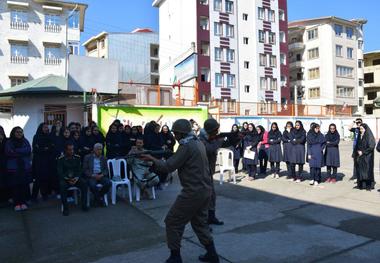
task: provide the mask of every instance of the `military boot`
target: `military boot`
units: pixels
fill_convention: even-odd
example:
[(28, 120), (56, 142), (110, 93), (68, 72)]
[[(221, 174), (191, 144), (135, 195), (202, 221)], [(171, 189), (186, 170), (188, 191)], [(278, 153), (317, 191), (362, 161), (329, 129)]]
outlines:
[(224, 222), (217, 219), (215, 215), (215, 211), (211, 210), (209, 210), (208, 213), (208, 224), (220, 225), (224, 225)]
[(180, 250), (171, 250), (171, 252), (170, 256), (166, 261), (166, 263), (182, 263), (182, 259), (181, 257)]
[(210, 243), (212, 244), (206, 246), (207, 253), (204, 255), (199, 256), (199, 260), (202, 262), (217, 263), (219, 263), (219, 257), (216, 251), (214, 243)]

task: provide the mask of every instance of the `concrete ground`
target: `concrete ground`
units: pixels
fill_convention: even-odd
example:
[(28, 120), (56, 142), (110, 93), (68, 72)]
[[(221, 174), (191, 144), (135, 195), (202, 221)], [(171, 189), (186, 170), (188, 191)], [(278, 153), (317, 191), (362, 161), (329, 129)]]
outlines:
[[(335, 184), (323, 184), (318, 187), (310, 187), (307, 180), (299, 184), (286, 180), (284, 176), (280, 179), (264, 178), (251, 182), (241, 175), (236, 185), (226, 182), (221, 186), (216, 181), (217, 199), (217, 215), (225, 221), (225, 225), (213, 227), (215, 242), (223, 262), (358, 262), (362, 260), (380, 262), (380, 197), (377, 189), (370, 192), (353, 189), (354, 183), (348, 180), (352, 174), (351, 143), (342, 143), (341, 148), (342, 167), (339, 175), (342, 180)], [(122, 200), (118, 201), (117, 205), (106, 208), (95, 208), (86, 213), (81, 212), (79, 208), (72, 207), (70, 217), (61, 217), (59, 203), (54, 200), (36, 205), (26, 212), (16, 213), (9, 208), (0, 208), (0, 262), (94, 262), (101, 263), (116, 262), (147, 263), (164, 262), (169, 254), (165, 244), (164, 218), (180, 188), (176, 179), (175, 182), (163, 191), (158, 191), (158, 200), (135, 202), (131, 205)], [(198, 255), (205, 252), (189, 226), (185, 233), (182, 251), (184, 262), (197, 262)], [(376, 177), (379, 182), (378, 156), (376, 156)]]

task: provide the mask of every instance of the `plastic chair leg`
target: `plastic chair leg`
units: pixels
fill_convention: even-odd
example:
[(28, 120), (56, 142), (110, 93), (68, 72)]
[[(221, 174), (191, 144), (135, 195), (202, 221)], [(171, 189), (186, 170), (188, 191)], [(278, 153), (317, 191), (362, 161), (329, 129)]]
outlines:
[(153, 199), (156, 199), (155, 187), (153, 185), (152, 189), (152, 193)]
[(224, 184), (223, 183), (223, 178), (224, 174), (223, 176), (224, 171), (220, 171), (220, 185)]
[(135, 194), (136, 200), (138, 203), (140, 201), (140, 197), (141, 193), (140, 189), (137, 185), (136, 183), (134, 186), (135, 190)]
[(111, 198), (112, 204), (115, 205), (116, 203), (116, 189), (117, 191), (116, 186), (116, 184), (112, 183)]
[(129, 181), (128, 185), (129, 199), (130, 203), (132, 203), (132, 193), (131, 184)]

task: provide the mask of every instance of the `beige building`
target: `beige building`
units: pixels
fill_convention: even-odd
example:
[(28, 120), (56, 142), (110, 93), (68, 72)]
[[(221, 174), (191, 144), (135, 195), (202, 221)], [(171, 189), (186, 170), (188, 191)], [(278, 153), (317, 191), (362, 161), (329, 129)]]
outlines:
[(364, 54), (364, 97), (365, 111), (366, 115), (375, 115), (376, 117), (380, 117), (380, 50), (376, 51), (370, 52)]
[(71, 2), (47, 0), (17, 0), (13, 1), (5, 0), (0, 0), (0, 65), (1, 70), (0, 79), (0, 90), (5, 90), (27, 81), (43, 77), (49, 74), (61, 76), (65, 76), (67, 68), (66, 50), (68, 49), (71, 54), (79, 55), (80, 45), (80, 35), (84, 28), (84, 18), (87, 5)]
[(340, 105), (343, 108), (350, 108), (352, 113), (363, 114), (364, 110), (363, 104), (364, 90), (363, 82), (364, 78), (363, 65), (363, 26), (367, 21), (358, 19), (352, 20), (347, 20), (335, 17), (323, 17), (319, 18), (289, 22), (289, 48), (290, 86), (292, 90), (297, 90), (297, 96), (300, 103), (311, 105), (320, 105), (333, 106), (330, 108), (335, 108)]

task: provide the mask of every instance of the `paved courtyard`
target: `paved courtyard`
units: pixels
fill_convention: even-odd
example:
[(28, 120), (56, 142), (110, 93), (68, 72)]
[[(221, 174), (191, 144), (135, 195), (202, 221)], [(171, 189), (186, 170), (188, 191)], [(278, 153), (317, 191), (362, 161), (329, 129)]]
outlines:
[[(349, 180), (352, 174), (351, 143), (345, 142), (341, 144), (341, 156), (343, 167), (339, 170), (341, 181), (335, 184), (323, 184), (318, 187), (310, 187), (307, 180), (299, 184), (287, 181), (284, 177), (279, 179), (265, 178), (250, 182), (244, 177), (235, 185), (229, 183), (217, 184), (217, 215), (225, 221), (225, 225), (213, 227), (215, 242), (223, 262), (357, 262), (364, 260), (379, 262), (380, 254), (380, 195), (377, 189), (371, 192), (355, 190), (353, 182)], [(148, 263), (163, 262), (169, 254), (165, 244), (164, 217), (180, 188), (176, 179), (173, 184), (163, 191), (158, 191), (158, 200), (135, 202), (131, 205), (120, 199), (114, 207), (91, 209), (87, 214), (73, 207), (69, 217), (61, 217), (59, 203), (55, 200), (36, 205), (26, 212), (16, 213), (9, 208), (0, 208), (0, 262), (89, 262), (106, 263), (111, 262)], [(196, 257), (204, 251), (191, 229), (187, 228), (183, 242), (183, 262), (198, 262)], [(376, 154), (375, 169), (377, 182), (379, 180), (379, 158)]]

